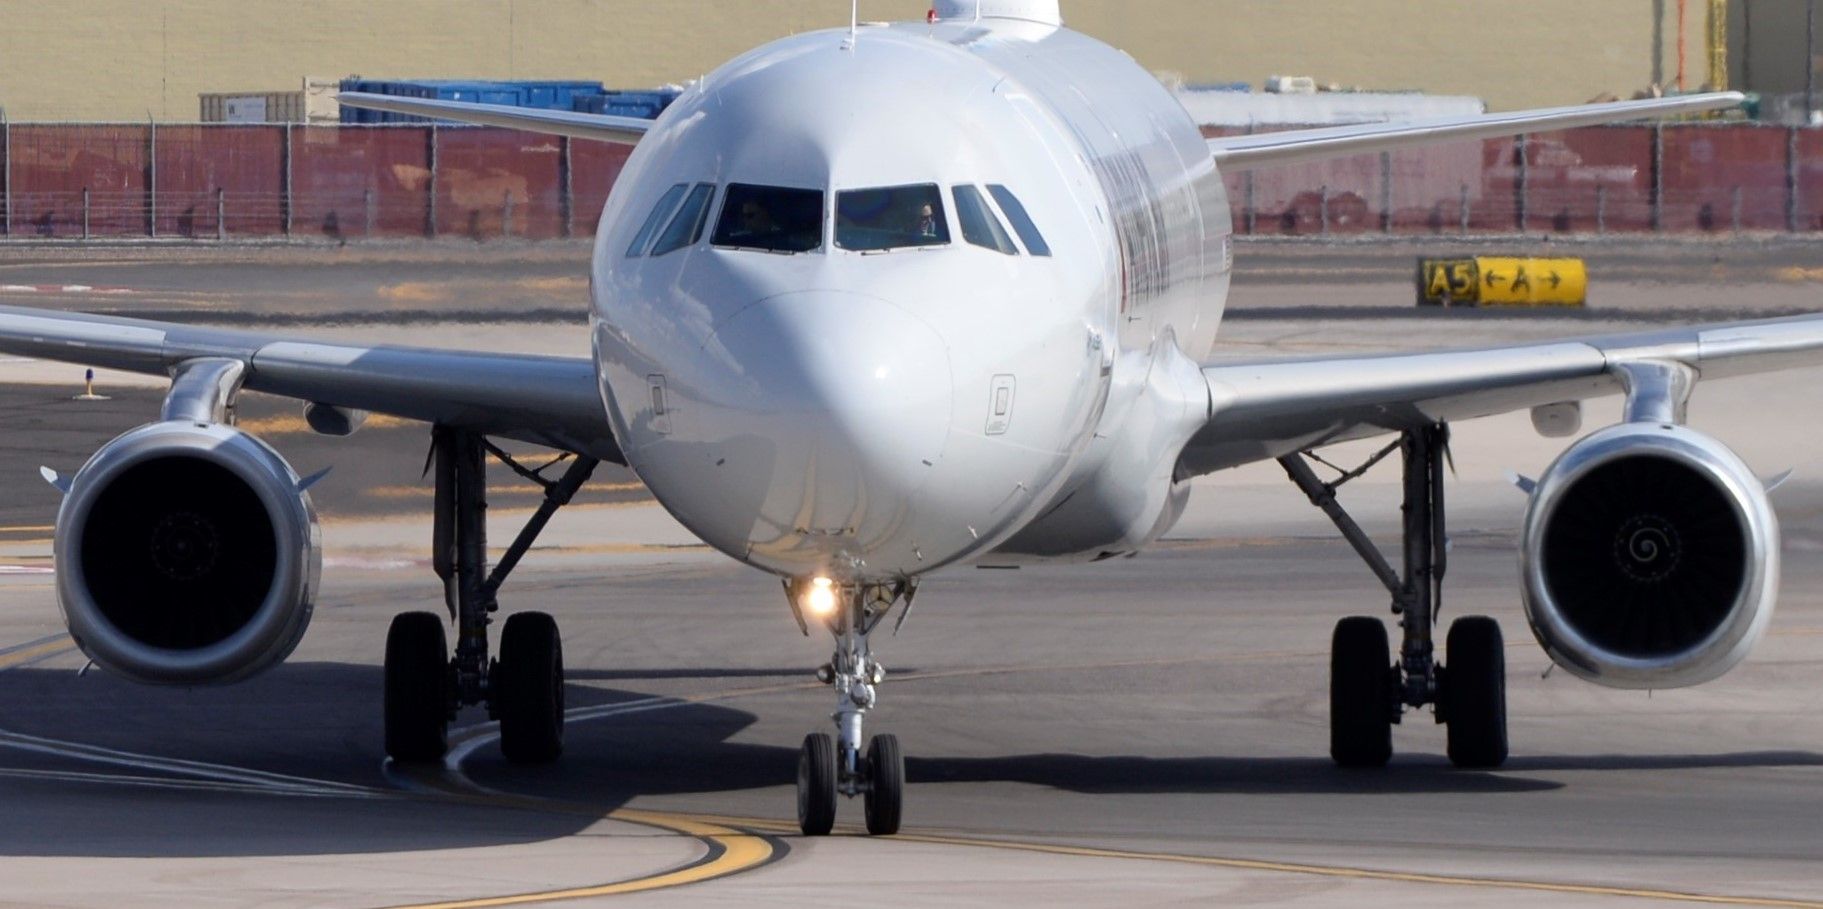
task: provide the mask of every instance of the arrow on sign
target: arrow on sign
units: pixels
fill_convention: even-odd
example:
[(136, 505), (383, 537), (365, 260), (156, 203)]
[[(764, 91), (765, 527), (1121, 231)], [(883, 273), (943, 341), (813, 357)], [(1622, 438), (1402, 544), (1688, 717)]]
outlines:
[(1497, 285), (1506, 279), (1496, 272), (1490, 271), (1485, 275), (1485, 281), (1489, 286), (1493, 286)]
[(1562, 280), (1559, 274), (1554, 271), (1548, 272), (1548, 279), (1553, 290), (1557, 289), (1560, 285)]

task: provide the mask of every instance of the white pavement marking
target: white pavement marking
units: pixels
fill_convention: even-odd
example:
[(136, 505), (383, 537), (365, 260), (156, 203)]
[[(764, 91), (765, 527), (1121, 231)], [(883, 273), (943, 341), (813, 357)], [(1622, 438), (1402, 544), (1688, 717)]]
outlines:
[(50, 284), (42, 285), (0, 284), (0, 293), (64, 293), (87, 294), (124, 295), (139, 293), (136, 289), (127, 287), (101, 287), (79, 284)]
[(108, 773), (24, 769), (20, 768), (0, 768), (0, 777), (140, 787), (179, 790), (317, 798), (349, 798), (345, 793), (291, 788), (276, 789), (270, 786)]
[(353, 784), (288, 775), (210, 763), (146, 755), (79, 743), (58, 741), (19, 733), (0, 731), (0, 747), (4, 747), (98, 763), (193, 777), (218, 783), (237, 784), (279, 794), (303, 794), (361, 798), (388, 798), (396, 795), (389, 790)]

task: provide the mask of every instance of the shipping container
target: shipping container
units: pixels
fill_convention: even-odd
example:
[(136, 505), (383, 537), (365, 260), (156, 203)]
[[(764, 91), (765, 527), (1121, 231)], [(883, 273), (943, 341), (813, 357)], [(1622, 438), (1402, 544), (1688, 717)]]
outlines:
[(654, 119), (679, 97), (681, 92), (673, 88), (641, 91), (607, 91), (594, 95), (576, 97), (573, 108), (576, 112), (636, 117)]
[[(375, 80), (351, 78), (342, 81), (340, 90), (414, 98), (562, 110), (571, 110), (578, 99), (602, 93), (602, 83), (582, 80), (528, 80), (506, 81), (476, 80)], [(431, 123), (427, 118), (345, 107), (340, 117), (343, 123)]]
[(199, 94), (200, 120), (205, 123), (270, 123), (305, 122), (305, 97), (302, 91), (284, 92), (216, 92)]
[(329, 124), (341, 122), (335, 95), (340, 86), (339, 80), (302, 77), (299, 91), (211, 92), (199, 94), (200, 120), (206, 123), (304, 123)]

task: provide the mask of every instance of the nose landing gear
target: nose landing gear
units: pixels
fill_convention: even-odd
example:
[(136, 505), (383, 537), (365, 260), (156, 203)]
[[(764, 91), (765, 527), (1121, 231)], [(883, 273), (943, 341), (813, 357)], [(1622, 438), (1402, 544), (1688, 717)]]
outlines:
[[(838, 588), (823, 584), (822, 588), (836, 594), (824, 620), (837, 641), (832, 660), (817, 670), (817, 678), (834, 689), (838, 700), (832, 716), (837, 734), (815, 733), (806, 737), (800, 750), (797, 779), (797, 802), (800, 830), (807, 836), (827, 835), (833, 829), (838, 795), (849, 798), (862, 796), (867, 831), (874, 835), (894, 835), (901, 827), (904, 782), (903, 758), (897, 738), (889, 734), (876, 735), (863, 746), (865, 714), (875, 706), (886, 669), (872, 656), (869, 637), (893, 607), (902, 601), (908, 611), (916, 587), (905, 581), (890, 587), (876, 585)], [(801, 628), (807, 632), (799, 586), (787, 583), (787, 593)]]

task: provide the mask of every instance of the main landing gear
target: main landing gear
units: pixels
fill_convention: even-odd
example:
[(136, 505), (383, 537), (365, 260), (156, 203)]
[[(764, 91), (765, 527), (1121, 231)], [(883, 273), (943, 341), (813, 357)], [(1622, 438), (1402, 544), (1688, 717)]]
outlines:
[[(1332, 521), (1388, 589), (1402, 633), (1398, 662), (1393, 662), (1385, 624), (1373, 617), (1349, 617), (1338, 622), (1332, 640), (1330, 687), (1331, 756), (1343, 767), (1378, 767), (1391, 759), (1391, 725), (1400, 722), (1405, 709), (1432, 705), (1436, 722), (1447, 725), (1448, 757), (1459, 768), (1499, 767), (1508, 756), (1503, 639), (1497, 622), (1481, 615), (1458, 618), (1451, 625), (1446, 640), (1447, 666), (1437, 662), (1432, 635), (1440, 614), (1442, 582), (1447, 565), (1443, 476), (1448, 458), (1448, 427), (1443, 423), (1410, 430), (1363, 465), (1329, 484), (1318, 479), (1308, 462), (1319, 459), (1307, 452), (1278, 459), (1293, 481)], [(1403, 470), (1403, 574), (1396, 571), (1335, 499), (1338, 487), (1364, 473), (1395, 450), (1402, 452)]]
[(807, 836), (825, 836), (833, 830), (838, 794), (850, 798), (862, 795), (867, 832), (874, 835), (892, 835), (900, 830), (905, 776), (902, 753), (895, 735), (874, 735), (862, 751), (863, 717), (874, 705), (886, 671), (872, 655), (868, 637), (898, 602), (903, 602), (908, 613), (916, 588), (910, 581), (891, 585), (837, 586), (822, 578), (811, 582), (786, 584), (786, 592), (801, 629), (808, 633), (805, 611), (820, 615), (837, 641), (831, 661), (817, 670), (817, 678), (835, 689), (838, 703), (832, 715), (838, 734), (814, 733), (805, 737), (799, 754), (797, 776), (797, 805), (800, 830)]
[[(408, 612), (394, 618), (386, 642), (384, 711), (386, 753), (397, 762), (435, 762), (447, 752), (447, 726), (461, 706), (486, 704), (491, 717), (499, 720), (501, 749), (506, 759), (523, 764), (553, 761), (562, 751), (564, 688), (561, 641), (556, 623), (547, 613), (521, 612), (506, 618), (497, 659), (489, 660), (487, 629), (498, 606), (496, 592), (554, 514), (574, 496), (598, 464), (596, 458), (576, 457), (558, 480), (547, 480), (541, 472), (569, 458), (561, 457), (535, 470), (526, 468), (478, 434), (439, 426), (432, 432), (435, 477), (434, 569), (444, 584), (450, 618), (455, 621), (457, 640), (453, 658), (446, 642), (444, 618), (432, 612)], [(490, 453), (517, 473), (545, 488), (545, 499), (490, 573), (485, 531), (487, 457)]]

